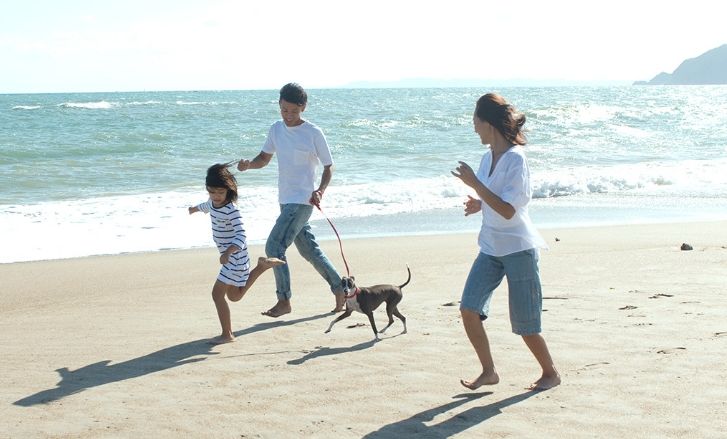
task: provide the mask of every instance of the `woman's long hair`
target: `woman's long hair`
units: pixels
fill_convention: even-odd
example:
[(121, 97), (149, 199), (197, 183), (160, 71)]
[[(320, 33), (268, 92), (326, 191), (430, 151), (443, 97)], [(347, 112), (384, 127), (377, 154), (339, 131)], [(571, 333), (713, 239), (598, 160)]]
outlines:
[(488, 93), (479, 98), (476, 105), (475, 116), (482, 121), (486, 121), (498, 130), (509, 143), (520, 145), (525, 145), (527, 141), (522, 129), (526, 119), (525, 115), (516, 111), (514, 107), (508, 104), (502, 96), (494, 93)]

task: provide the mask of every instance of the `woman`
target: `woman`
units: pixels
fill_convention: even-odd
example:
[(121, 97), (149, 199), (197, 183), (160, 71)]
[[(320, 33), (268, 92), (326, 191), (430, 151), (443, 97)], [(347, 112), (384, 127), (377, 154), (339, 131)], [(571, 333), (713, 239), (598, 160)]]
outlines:
[(521, 336), (542, 368), (542, 376), (529, 386), (533, 390), (545, 390), (558, 385), (561, 381), (541, 332), (542, 297), (538, 266), (538, 248), (547, 246), (530, 221), (527, 205), (531, 197), (528, 166), (522, 146), (527, 142), (522, 132), (526, 117), (518, 112), (499, 95), (490, 93), (478, 99), (473, 119), (475, 132), (480, 136), (482, 144), (489, 145), (489, 150), (484, 154), (477, 174), (464, 161), (451, 173), (477, 192), (478, 199), (469, 196), (465, 204), (465, 216), (482, 211), (482, 225), (478, 240), (480, 251), (472, 266), (463, 291), (460, 309), (466, 333), (482, 365), (482, 373), (472, 381), (461, 380), (462, 385), (473, 390), (483, 385), (492, 385), (499, 382), (483, 323), (487, 317), (492, 293), (506, 276), (508, 280), (510, 319), (513, 332)]

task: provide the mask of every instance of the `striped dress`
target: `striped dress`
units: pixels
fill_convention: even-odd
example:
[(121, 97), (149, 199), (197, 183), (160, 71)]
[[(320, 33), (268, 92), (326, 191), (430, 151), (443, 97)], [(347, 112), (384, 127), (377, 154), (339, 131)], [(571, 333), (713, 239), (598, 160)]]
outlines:
[(224, 253), (232, 243), (242, 249), (230, 255), (228, 263), (223, 265), (217, 278), (222, 283), (239, 287), (245, 286), (249, 276), (250, 264), (245, 232), (240, 213), (238, 209), (233, 203), (229, 203), (222, 207), (215, 208), (210, 199), (196, 207), (201, 211), (210, 214), (213, 239), (220, 253)]

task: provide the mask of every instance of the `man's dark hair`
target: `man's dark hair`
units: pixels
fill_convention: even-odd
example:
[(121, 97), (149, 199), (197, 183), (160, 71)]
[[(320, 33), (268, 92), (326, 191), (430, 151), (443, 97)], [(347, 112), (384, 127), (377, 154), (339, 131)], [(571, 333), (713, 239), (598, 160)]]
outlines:
[(284, 100), (291, 103), (301, 106), (307, 105), (307, 94), (303, 88), (299, 84), (295, 83), (289, 83), (280, 88), (280, 100)]

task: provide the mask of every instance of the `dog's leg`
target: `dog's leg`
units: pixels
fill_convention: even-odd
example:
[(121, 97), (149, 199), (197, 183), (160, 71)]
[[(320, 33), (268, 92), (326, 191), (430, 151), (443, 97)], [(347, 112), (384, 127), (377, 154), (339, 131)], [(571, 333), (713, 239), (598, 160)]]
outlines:
[(348, 308), (347, 308), (344, 313), (337, 317), (337, 318), (333, 320), (328, 328), (325, 332), (325, 333), (329, 333), (335, 323), (343, 319), (348, 317), (352, 314), (353, 310), (354, 309)]
[(394, 320), (392, 314), (392, 313), (395, 308), (395, 304), (393, 304), (387, 303), (386, 312), (387, 310), (387, 315), (389, 320), (387, 326), (383, 328), (379, 333), (383, 333), (393, 324)]
[(380, 331), (382, 333), (390, 327), (394, 323), (393, 315), (395, 315), (404, 322), (405, 329), (406, 331), (405, 319), (399, 312), (397, 306), (401, 300), (401, 296), (391, 298), (391, 299), (386, 302), (386, 310), (389, 321), (386, 327)]
[(380, 340), (378, 334), (378, 333), (374, 319), (373, 312), (369, 311), (366, 313), (368, 317), (373, 331), (375, 336), (376, 341)]
[(407, 333), (406, 320), (406, 318), (399, 312), (398, 308), (395, 307), (392, 312), (393, 312), (393, 314), (401, 320), (404, 326), (404, 329), (402, 333), (403, 334)]

